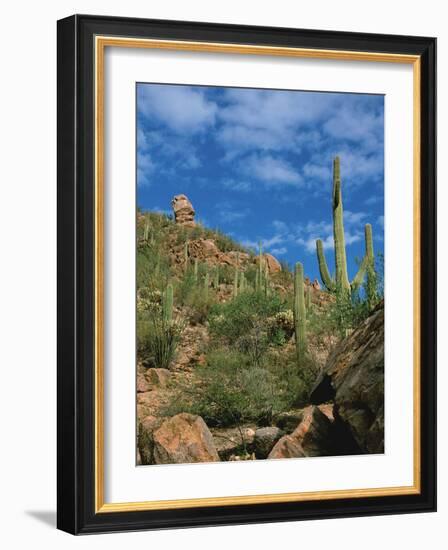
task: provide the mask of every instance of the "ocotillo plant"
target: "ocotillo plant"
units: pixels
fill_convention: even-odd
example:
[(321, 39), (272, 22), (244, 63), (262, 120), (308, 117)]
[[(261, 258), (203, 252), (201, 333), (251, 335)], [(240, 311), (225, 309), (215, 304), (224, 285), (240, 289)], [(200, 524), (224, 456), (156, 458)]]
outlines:
[(335, 256), (335, 277), (331, 277), (324, 254), (323, 243), (319, 238), (316, 242), (316, 248), (321, 278), (324, 285), (330, 292), (341, 291), (349, 295), (360, 285), (365, 275), (367, 264), (367, 260), (365, 256), (354, 279), (350, 282), (348, 277), (343, 216), (343, 209), (340, 172), (340, 161), (339, 157), (335, 157), (333, 164), (333, 190), (332, 199), (333, 221), (333, 232)]
[(169, 283), (166, 288), (163, 303), (163, 312), (162, 310), (164, 322), (168, 324), (172, 322), (173, 316), (173, 287), (171, 283)]
[(297, 262), (295, 266), (294, 281), (294, 324), (295, 334), (296, 350), (298, 361), (301, 362), (306, 352), (306, 314), (304, 290), (304, 275), (302, 263)]

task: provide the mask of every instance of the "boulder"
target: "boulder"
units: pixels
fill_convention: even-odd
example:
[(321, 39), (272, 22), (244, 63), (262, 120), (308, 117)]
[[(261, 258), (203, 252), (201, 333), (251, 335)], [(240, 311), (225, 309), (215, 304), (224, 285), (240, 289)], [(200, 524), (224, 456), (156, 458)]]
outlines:
[[(275, 273), (282, 271), (281, 265), (279, 261), (272, 255), (268, 253), (264, 253), (263, 255), (264, 263), (265, 261), (267, 266), (270, 274)], [(255, 263), (259, 264), (259, 256), (257, 255), (254, 259)]]
[(302, 420), (295, 430), (289, 435), (281, 437), (271, 451), (268, 458), (286, 458), (308, 456), (326, 456), (334, 454), (332, 422), (329, 419), (317, 406), (310, 406), (303, 410), (303, 416)]
[(177, 224), (189, 227), (194, 227), (195, 225), (194, 219), (195, 211), (191, 203), (186, 195), (181, 194), (175, 196), (172, 200), (171, 204), (173, 209), (176, 224)]
[(254, 442), (254, 449), (255, 455), (257, 459), (266, 459), (275, 444), (284, 434), (281, 429), (275, 426), (267, 427), (260, 428), (255, 431)]
[(142, 393), (146, 392), (150, 390), (150, 385), (143, 373), (138, 373), (137, 376), (137, 393)]
[[(274, 419), (276, 426), (288, 434), (296, 430), (297, 426), (302, 422), (305, 413), (309, 410), (309, 406), (308, 408), (296, 409), (285, 412), (277, 414)], [(333, 404), (323, 404), (318, 406), (319, 410), (332, 422), (334, 421)]]
[(297, 410), (293, 410), (277, 414), (274, 419), (276, 426), (286, 433), (292, 433), (297, 427), (303, 418), (303, 413), (304, 409), (299, 409)]
[(160, 388), (165, 388), (169, 381), (171, 376), (171, 372), (167, 369), (159, 368), (151, 368), (146, 371), (145, 375), (145, 379), (150, 387), (155, 388), (153, 387)]
[(335, 416), (348, 427), (361, 452), (368, 453), (384, 453), (384, 304), (382, 303), (376, 309), (362, 324), (339, 344), (327, 361), (326, 365), (311, 394), (311, 402), (315, 404), (333, 400), (335, 404)]
[(142, 465), (154, 464), (154, 443), (153, 434), (155, 430), (161, 426), (163, 420), (152, 415), (148, 415), (138, 422), (138, 439), (137, 437), (138, 456)]
[(212, 428), (211, 430), (214, 444), (220, 458), (223, 461), (229, 460), (232, 455), (236, 455), (246, 447), (246, 451), (252, 451), (255, 433), (255, 430), (250, 427), (242, 427), (241, 430), (237, 428)]
[(291, 435), (286, 435), (281, 438), (275, 445), (267, 457), (270, 459), (295, 458), (306, 457), (306, 455), (298, 440)]
[(212, 435), (204, 421), (201, 417), (187, 413), (180, 413), (164, 421), (158, 429), (154, 431), (152, 435), (154, 444), (153, 453), (155, 464), (189, 463), (206, 462), (215, 462), (220, 460), (216, 449), (214, 445)]
[(188, 246), (189, 254), (190, 258), (197, 259), (202, 262), (214, 263), (218, 263), (221, 255), (222, 254), (218, 248), (214, 240), (201, 238), (194, 240), (190, 241)]

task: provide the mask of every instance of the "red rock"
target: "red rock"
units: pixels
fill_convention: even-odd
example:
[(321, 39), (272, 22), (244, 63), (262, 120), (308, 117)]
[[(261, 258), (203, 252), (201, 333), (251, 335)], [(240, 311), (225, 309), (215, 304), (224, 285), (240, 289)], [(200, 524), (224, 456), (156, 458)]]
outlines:
[(181, 194), (175, 196), (172, 200), (171, 204), (174, 212), (175, 220), (176, 224), (177, 224), (189, 227), (194, 227), (195, 225), (194, 219), (195, 211), (191, 203), (186, 195)]
[(145, 378), (147, 382), (150, 387), (164, 388), (166, 387), (171, 376), (171, 372), (167, 369), (159, 368), (149, 368), (145, 374)]
[(332, 454), (330, 447), (333, 443), (332, 424), (328, 417), (317, 406), (310, 406), (303, 410), (303, 416), (302, 420), (292, 434), (280, 438), (267, 458), (286, 458), (308, 456), (325, 456)]
[(160, 427), (153, 433), (154, 449), (153, 454), (155, 464), (185, 463), (208, 462), (215, 462), (220, 460), (218, 454), (214, 445), (212, 435), (204, 421), (200, 416), (193, 415), (186, 413), (181, 413), (164, 421)]

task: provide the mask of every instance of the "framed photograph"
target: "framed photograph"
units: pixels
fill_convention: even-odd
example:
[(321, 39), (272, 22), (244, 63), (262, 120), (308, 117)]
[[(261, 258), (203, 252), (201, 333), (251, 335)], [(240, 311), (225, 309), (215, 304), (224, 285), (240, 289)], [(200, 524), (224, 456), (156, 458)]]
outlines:
[(435, 80), (436, 39), (428, 38), (75, 15), (58, 22), (58, 528), (74, 534), (434, 511), (436, 507), (436, 405)]

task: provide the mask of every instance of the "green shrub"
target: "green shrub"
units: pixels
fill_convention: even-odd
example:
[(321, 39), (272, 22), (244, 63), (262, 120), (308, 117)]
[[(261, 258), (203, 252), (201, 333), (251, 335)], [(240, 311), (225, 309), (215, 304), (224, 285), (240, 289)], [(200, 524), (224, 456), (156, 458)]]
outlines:
[(138, 313), (137, 320), (137, 348), (139, 356), (144, 365), (168, 369), (174, 357), (184, 328), (184, 323), (176, 319), (168, 323), (161, 314), (147, 313)]
[(238, 426), (251, 421), (265, 423), (271, 421), (274, 414), (283, 409), (282, 395), (284, 391), (284, 384), (266, 369), (249, 367), (246, 355), (239, 352), (225, 349), (220, 351), (209, 353), (206, 366), (197, 368), (198, 383), (182, 390), (175, 398), (169, 409), (169, 414), (182, 411), (187, 411), (202, 416), (208, 425), (216, 427)]
[(267, 319), (280, 311), (283, 307), (283, 300), (275, 293), (266, 296), (264, 292), (246, 292), (239, 295), (229, 302), (222, 304), (218, 304), (212, 308), (210, 315), (210, 330), (213, 335), (224, 338), (231, 344), (236, 342), (242, 334), (249, 334), (255, 327), (259, 327), (261, 323), (267, 327)]

